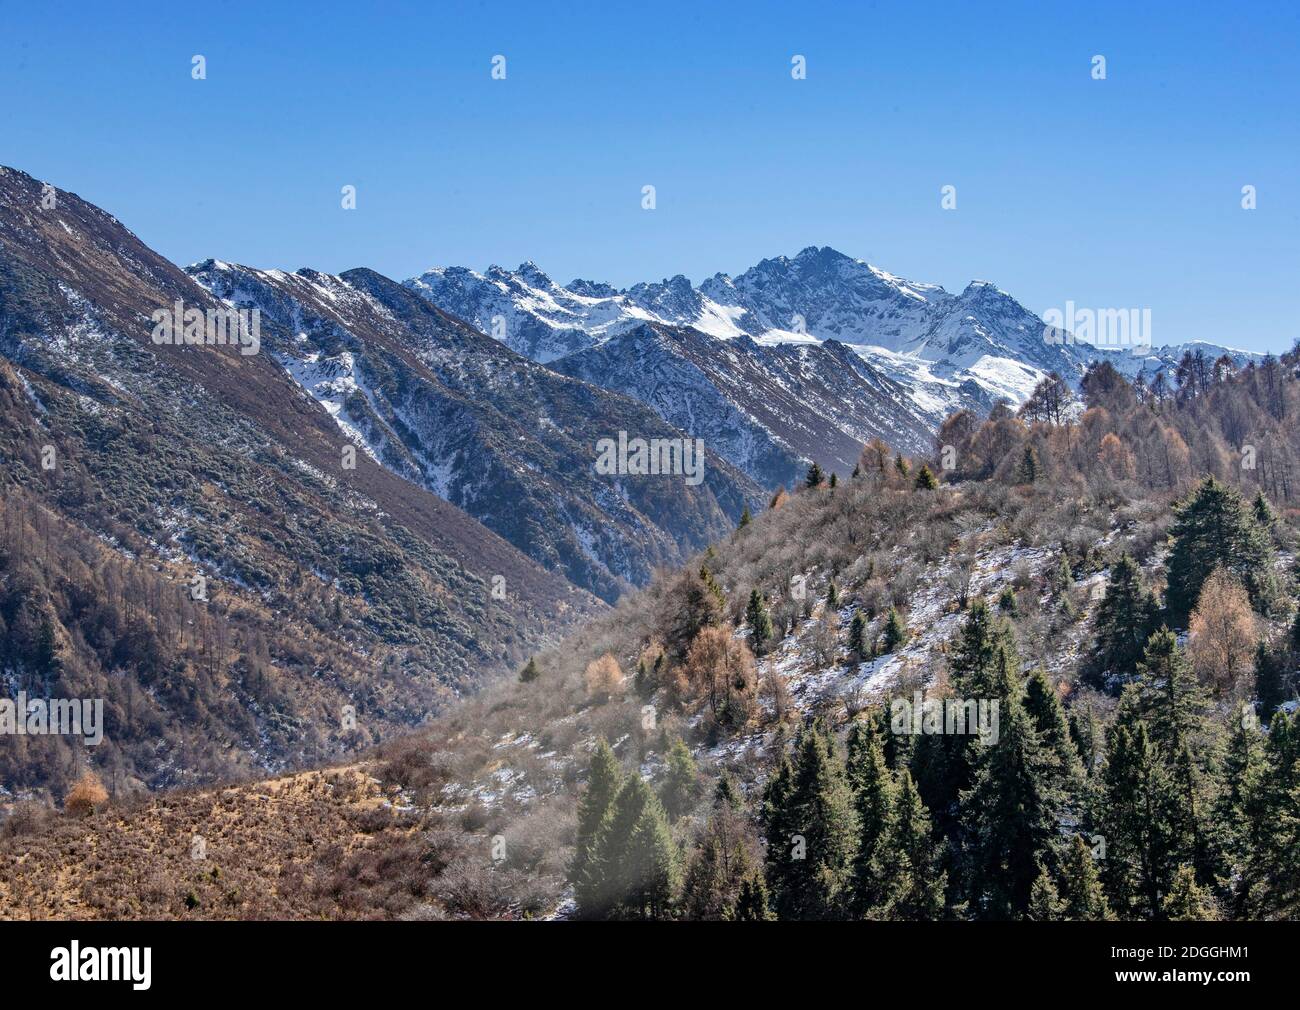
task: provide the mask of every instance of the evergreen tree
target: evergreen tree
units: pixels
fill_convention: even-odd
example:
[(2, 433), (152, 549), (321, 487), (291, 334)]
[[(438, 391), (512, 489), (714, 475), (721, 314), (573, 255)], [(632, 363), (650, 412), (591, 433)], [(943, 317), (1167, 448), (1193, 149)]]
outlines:
[(837, 487), (838, 481), (837, 473), (832, 472), (830, 476), (829, 482), (829, 486), (832, 491)]
[(518, 678), (520, 682), (529, 683), (537, 680), (540, 674), (534, 657), (530, 657), (529, 661), (521, 671)]
[(1059, 921), (1063, 916), (1063, 903), (1048, 871), (1040, 865), (1038, 874), (1031, 888), (1026, 918), (1038, 922)]
[(907, 628), (896, 608), (891, 607), (884, 630), (882, 638), (882, 652), (887, 654), (893, 652), (907, 642), (908, 636)]
[(1052, 763), (1051, 775), (1065, 792), (1072, 793), (1080, 787), (1083, 771), (1082, 762), (1058, 693), (1048, 680), (1042, 669), (1034, 671), (1025, 684), (1024, 706), (1033, 723), (1038, 739), (1047, 759)]
[(665, 779), (661, 788), (661, 799), (665, 810), (671, 820), (675, 821), (692, 807), (699, 795), (698, 768), (689, 749), (680, 737), (675, 737), (667, 753)]
[(1271, 532), (1277, 522), (1277, 517), (1262, 489), (1257, 492), (1252, 504), (1252, 510), (1255, 520), (1264, 532)]
[(1256, 608), (1267, 610), (1277, 590), (1272, 575), (1272, 548), (1264, 531), (1236, 489), (1209, 477), (1204, 480), (1187, 500), (1175, 508), (1175, 520), (1170, 531), (1172, 543), (1167, 565), (1167, 605), (1171, 619), (1179, 626), (1184, 626), (1199, 598), (1202, 585), (1216, 567), (1222, 567), (1243, 584)]
[(1135, 701), (1121, 705), (1120, 714), (1107, 735), (1108, 760), (1101, 774), (1103, 797), (1100, 813), (1100, 828), (1108, 849), (1102, 875), (1111, 907), (1122, 917), (1160, 917), (1162, 895), (1167, 893), (1181, 856), (1190, 846), (1181, 838), (1173, 811), (1175, 786), (1149, 735), (1146, 724), (1139, 718)]
[(1102, 921), (1111, 917), (1099, 876), (1088, 845), (1081, 835), (1075, 834), (1063, 858), (1061, 895), (1062, 901), (1062, 918), (1074, 921)]
[(870, 651), (866, 636), (867, 622), (861, 610), (854, 612), (849, 631), (849, 648), (859, 661), (865, 660)]
[(1271, 648), (1266, 641), (1261, 640), (1257, 647), (1254, 666), (1255, 670), (1256, 691), (1261, 717), (1267, 722), (1282, 703), (1290, 699), (1292, 694), (1291, 677), (1294, 662), (1289, 648)]
[(752, 873), (743, 881), (733, 915), (734, 921), (771, 921), (777, 917), (771, 910), (767, 887), (763, 876), (758, 873)]
[(1240, 881), (1245, 879), (1245, 868), (1251, 852), (1250, 811), (1247, 807), (1251, 797), (1252, 783), (1258, 780), (1264, 767), (1264, 745), (1253, 707), (1247, 702), (1242, 705), (1237, 718), (1233, 719), (1224, 758), (1221, 787), (1215, 799), (1213, 816), (1221, 836), (1230, 876)]
[(977, 918), (1005, 919), (1019, 918), (1027, 911), (1039, 864), (1056, 865), (1055, 845), (1066, 798), (1057, 756), (1041, 746), (1034, 724), (1015, 693), (1002, 701), (997, 742), (977, 745), (975, 752), (975, 776), (971, 789), (961, 794), (961, 821), (966, 834), (963, 875), (972, 912)]
[(607, 885), (607, 867), (601, 863), (599, 850), (602, 837), (611, 818), (614, 801), (621, 787), (622, 777), (617, 760), (607, 742), (603, 738), (598, 741), (589, 767), (586, 788), (578, 803), (575, 857), (570, 872), (580, 913), (585, 917), (599, 917), (606, 912), (609, 895)]
[(649, 794), (636, 821), (626, 848), (626, 883), (620, 904), (623, 917), (637, 919), (665, 919), (671, 916), (674, 900), (681, 885), (680, 854), (670, 832), (666, 815), (657, 798)]
[(1198, 884), (1195, 870), (1190, 866), (1185, 865), (1179, 867), (1174, 875), (1170, 891), (1164, 900), (1162, 908), (1163, 917), (1171, 921), (1213, 921), (1219, 918), (1218, 911), (1212, 896), (1207, 890)]
[(817, 462), (813, 461), (807, 472), (806, 479), (806, 486), (809, 488), (816, 488), (822, 485), (825, 481), (824, 473)]
[(1040, 475), (1041, 470), (1037, 454), (1032, 444), (1027, 443), (1024, 447), (1020, 461), (1017, 467), (1016, 475), (1018, 483), (1025, 484), (1035, 483)]
[(745, 504), (740, 517), (737, 528), (739, 530), (743, 530), (749, 526), (752, 520), (748, 504)]
[(1016, 617), (1019, 613), (1019, 609), (1017, 599), (1013, 588), (1009, 585), (1003, 587), (998, 598), (998, 608), (1000, 612), (1009, 617)]
[(1148, 639), (1155, 629), (1158, 616), (1158, 605), (1153, 595), (1142, 587), (1138, 567), (1130, 555), (1124, 553), (1111, 567), (1105, 596), (1098, 605), (1094, 626), (1094, 643), (1085, 665), (1089, 680), (1103, 686), (1109, 676), (1128, 678), (1135, 673)]
[(858, 816), (859, 838), (854, 867), (852, 900), (850, 906), (854, 915), (863, 916), (884, 901), (885, 883), (882, 874), (881, 851), (890, 828), (893, 799), (892, 778), (885, 763), (883, 748), (876, 721), (870, 720), (856, 722), (850, 737), (846, 770), (853, 793), (855, 810)]
[(832, 578), (829, 583), (827, 595), (827, 606), (831, 609), (836, 609), (839, 605), (839, 591), (834, 579)]
[(1195, 736), (1204, 732), (1204, 717), (1207, 701), (1171, 631), (1163, 627), (1151, 636), (1138, 667), (1139, 676), (1137, 683), (1141, 714), (1148, 726), (1152, 740), (1170, 757), (1192, 742)]
[(915, 487), (920, 490), (934, 490), (938, 488), (939, 482), (927, 464), (922, 464), (917, 474), (915, 481)]
[(895, 458), (894, 465), (897, 472), (905, 481), (910, 475), (910, 468), (906, 460), (902, 457), (901, 453), (897, 453)]
[(940, 869), (937, 847), (932, 837), (929, 814), (908, 772), (904, 770), (899, 774), (888, 832), (880, 848), (879, 859), (885, 891), (884, 898), (872, 916), (891, 920), (928, 921), (943, 918), (948, 874)]
[(768, 832), (769, 885), (779, 919), (833, 919), (842, 915), (851, 898), (852, 873), (858, 833), (857, 819), (844, 769), (820, 727), (814, 726), (804, 732), (798, 746), (799, 760), (791, 776), (772, 799), (779, 803), (780, 811), (769, 817)]
[(761, 653), (772, 638), (774, 633), (772, 621), (759, 592), (756, 588), (751, 590), (746, 613), (746, 620), (751, 630), (755, 653)]
[(1300, 802), (1300, 713), (1286, 714), (1280, 711), (1273, 718), (1266, 738), (1262, 765), (1246, 778), (1245, 825), (1247, 857), (1237, 888), (1236, 905), (1242, 915), (1254, 918), (1293, 918), (1300, 914)]

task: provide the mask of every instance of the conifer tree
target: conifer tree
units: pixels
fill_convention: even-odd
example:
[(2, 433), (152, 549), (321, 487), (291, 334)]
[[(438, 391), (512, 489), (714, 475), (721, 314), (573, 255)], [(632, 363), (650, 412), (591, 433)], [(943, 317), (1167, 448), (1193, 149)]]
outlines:
[(624, 917), (638, 919), (665, 919), (671, 916), (676, 895), (681, 885), (681, 864), (679, 852), (670, 832), (666, 815), (657, 798), (649, 794), (635, 823), (626, 848), (625, 862), (627, 882), (620, 901), (620, 909)]
[(884, 901), (885, 887), (881, 862), (881, 851), (890, 828), (893, 802), (892, 778), (886, 765), (878, 721), (870, 718), (855, 723), (849, 739), (846, 772), (854, 797), (854, 805), (858, 816), (859, 840), (854, 864), (853, 893), (850, 907), (855, 916), (864, 916)]
[(1158, 605), (1153, 595), (1142, 587), (1138, 567), (1130, 555), (1124, 554), (1111, 566), (1105, 595), (1098, 605), (1094, 626), (1094, 642), (1086, 663), (1087, 674), (1094, 683), (1104, 684), (1109, 675), (1128, 679), (1135, 673), (1148, 639), (1155, 629), (1158, 616)]
[(842, 915), (852, 896), (851, 885), (858, 830), (852, 795), (842, 765), (819, 725), (805, 730), (797, 747), (799, 760), (791, 775), (770, 799), (781, 809), (768, 817), (768, 881), (775, 911), (780, 919), (833, 919)]
[(746, 613), (746, 620), (751, 630), (755, 653), (761, 653), (772, 638), (774, 633), (772, 622), (758, 589), (751, 590)]
[(832, 491), (838, 486), (838, 480), (837, 473), (832, 472), (829, 479), (829, 486)]
[(611, 816), (615, 798), (621, 788), (622, 776), (617, 760), (607, 742), (602, 738), (597, 742), (588, 771), (587, 786), (578, 803), (575, 857), (570, 872), (580, 913), (586, 917), (599, 917), (607, 910), (608, 890), (606, 884), (607, 868), (601, 863), (599, 850), (602, 837)]
[(1053, 765), (1051, 773), (1061, 789), (1070, 794), (1079, 788), (1083, 772), (1082, 763), (1059, 695), (1048, 680), (1044, 672), (1039, 668), (1030, 676), (1025, 686), (1024, 705), (1037, 733), (1038, 742)]
[(699, 795), (698, 769), (691, 752), (680, 737), (675, 737), (667, 753), (665, 778), (661, 790), (661, 799), (665, 810), (670, 819), (675, 821), (692, 807)]
[(901, 453), (897, 453), (894, 464), (896, 470), (903, 479), (907, 479), (910, 475), (910, 468), (906, 460), (902, 457)]
[(849, 631), (849, 648), (859, 661), (865, 660), (870, 650), (867, 641), (866, 632), (867, 622), (861, 610), (854, 612)]
[(714, 921), (735, 918), (742, 888), (746, 880), (760, 873), (751, 829), (735, 798), (729, 777), (720, 778), (713, 811), (703, 833), (685, 879), (684, 894), (685, 915), (690, 919)]
[(743, 530), (749, 526), (752, 520), (748, 504), (745, 504), (740, 517), (737, 528), (739, 530)]
[(839, 590), (833, 577), (829, 583), (827, 595), (827, 604), (828, 608), (834, 609), (839, 606)]
[(1290, 648), (1271, 648), (1267, 641), (1261, 640), (1256, 649), (1254, 666), (1256, 687), (1255, 694), (1258, 700), (1261, 719), (1268, 721), (1281, 704), (1291, 698), (1293, 691), (1291, 684), (1294, 665)]
[(518, 678), (520, 682), (529, 683), (537, 680), (540, 675), (536, 662), (535, 657), (530, 657), (529, 661), (521, 671)]
[(898, 777), (889, 829), (880, 851), (881, 878), (885, 886), (885, 896), (872, 916), (891, 920), (928, 921), (943, 918), (948, 874), (939, 868), (939, 855), (932, 834), (929, 814), (908, 772), (904, 769)]
[(743, 881), (733, 915), (734, 921), (770, 921), (777, 918), (771, 909), (767, 887), (762, 875), (756, 872), (751, 874)]
[(927, 464), (922, 464), (917, 474), (915, 481), (915, 487), (919, 490), (934, 490), (938, 488), (939, 482)]
[(806, 480), (806, 486), (809, 488), (816, 488), (822, 485), (825, 481), (824, 473), (818, 463), (814, 460), (807, 471)]
[(1062, 902), (1062, 918), (1074, 921), (1102, 921), (1111, 917), (1099, 876), (1088, 845), (1081, 835), (1075, 834), (1064, 856), (1061, 874), (1062, 884), (1060, 891)]
[(963, 874), (971, 910), (977, 918), (1006, 919), (1020, 918), (1027, 910), (1040, 863), (1056, 866), (1055, 844), (1066, 799), (1064, 783), (1056, 754), (1043, 748), (1033, 722), (1016, 693), (1001, 701), (998, 740), (974, 745), (975, 775), (971, 788), (961, 794), (961, 821), (966, 837)]
[(1300, 712), (1289, 714), (1278, 712), (1269, 725), (1261, 767), (1246, 779), (1246, 830), (1248, 855), (1237, 888), (1236, 905), (1242, 915), (1254, 918), (1290, 918), (1300, 914), (1300, 832), (1296, 827), (1300, 822)]
[(1264, 531), (1235, 488), (1208, 476), (1187, 500), (1175, 508), (1175, 520), (1170, 531), (1172, 543), (1167, 565), (1167, 607), (1171, 618), (1179, 627), (1184, 626), (1197, 602), (1204, 582), (1217, 567), (1222, 567), (1244, 585), (1256, 609), (1267, 610), (1277, 590), (1272, 575), (1272, 547)]
[(887, 654), (893, 652), (906, 642), (908, 638), (907, 628), (896, 608), (891, 606), (882, 637), (882, 652)]
[(1040, 475), (1040, 466), (1037, 454), (1032, 444), (1026, 442), (1016, 473), (1017, 481), (1022, 484), (1031, 484), (1036, 482)]
[(1031, 888), (1028, 906), (1025, 917), (1031, 921), (1044, 922), (1061, 920), (1063, 913), (1063, 903), (1060, 898), (1056, 887), (1046, 868), (1040, 866), (1038, 874)]
[(1003, 587), (998, 598), (998, 608), (1000, 612), (1010, 617), (1016, 617), (1019, 613), (1019, 608), (1017, 599), (1013, 588), (1009, 585)]
[(1186, 849), (1172, 814), (1174, 787), (1169, 774), (1149, 736), (1146, 724), (1139, 718), (1135, 701), (1122, 705), (1119, 715), (1107, 735), (1108, 751), (1107, 762), (1101, 774), (1103, 793), (1099, 827), (1107, 846), (1107, 858), (1103, 862), (1102, 875), (1111, 907), (1122, 917), (1160, 917), (1162, 895), (1167, 893), (1181, 855)]
[(1163, 918), (1173, 921), (1213, 921), (1219, 918), (1217, 907), (1210, 892), (1198, 884), (1196, 872), (1191, 866), (1183, 865), (1175, 872), (1169, 893), (1165, 896), (1162, 907)]
[(1271, 532), (1277, 522), (1277, 517), (1262, 489), (1257, 492), (1252, 504), (1252, 510), (1255, 520), (1264, 532)]

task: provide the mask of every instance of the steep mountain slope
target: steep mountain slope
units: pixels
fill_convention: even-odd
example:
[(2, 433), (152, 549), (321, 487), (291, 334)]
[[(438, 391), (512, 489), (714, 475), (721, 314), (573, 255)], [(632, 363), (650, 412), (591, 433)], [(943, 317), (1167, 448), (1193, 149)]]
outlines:
[(323, 405), (346, 434), (389, 470), (451, 501), (541, 563), (611, 602), (630, 584), (644, 584), (655, 567), (678, 564), (689, 553), (732, 528), (746, 502), (756, 505), (763, 491), (718, 456), (708, 434), (672, 418), (690, 437), (704, 437), (707, 456), (702, 482), (695, 486), (671, 475), (600, 475), (593, 466), (600, 438), (682, 438), (639, 401), (558, 374), (519, 355), (373, 271), (355, 270), (336, 277), (305, 270), (292, 274), (210, 262), (191, 267), (189, 273), (222, 300), (252, 308), (295, 335), (278, 360), (305, 391)]
[(794, 344), (759, 344), (745, 334), (723, 343), (691, 328), (646, 323), (552, 364), (557, 370), (639, 398), (672, 424), (700, 434), (719, 454), (766, 486), (787, 486), (803, 476), (804, 460), (813, 458), (845, 475), (852, 471), (866, 440), (882, 436), (909, 453), (929, 448), (933, 420), (917, 407), (908, 389), (887, 377), (847, 347), (835, 341)]
[[(974, 281), (956, 295), (935, 284), (911, 282), (829, 248), (808, 247), (795, 256), (767, 259), (734, 278), (719, 273), (695, 287), (683, 276), (618, 290), (607, 284), (580, 279), (562, 287), (529, 261), (514, 272), (493, 266), (484, 275), (462, 268), (436, 268), (405, 283), (425, 298), (539, 361), (564, 361), (556, 367), (639, 397), (675, 425), (687, 416), (713, 430), (728, 459), (762, 482), (791, 469), (790, 454), (840, 468), (846, 459), (842, 434), (874, 433), (903, 448), (918, 447), (916, 420), (932, 433), (948, 413), (964, 408), (985, 412), (998, 399), (1022, 403), (1046, 374), (1054, 371), (1075, 385), (1089, 363), (1106, 358), (1128, 376), (1174, 369), (1186, 346), (1101, 350), (1052, 328), (1008, 294), (988, 282)], [(676, 371), (684, 384), (676, 401), (670, 385), (619, 361), (620, 354), (647, 344), (647, 324), (692, 329), (720, 342), (739, 342), (739, 349), (709, 348), (706, 340), (678, 339), (667, 352), (685, 355), (678, 366), (657, 355), (652, 371), (660, 377)], [(869, 367), (849, 363), (842, 353), (803, 353), (798, 370), (810, 400), (795, 411), (780, 395), (769, 418), (756, 408), (774, 385), (791, 389), (788, 354), (756, 355), (752, 346), (818, 345), (827, 340), (848, 346)], [(861, 373), (869, 387), (888, 387), (880, 396), (844, 390)], [(1206, 353), (1227, 354), (1240, 366), (1260, 356), (1206, 346)], [(815, 389), (849, 393), (839, 410)]]
[[(336, 422), (273, 359), (293, 347), (293, 334), (264, 319), (257, 353), (244, 353), (252, 344), (155, 344), (155, 313), (177, 305), (213, 315), (226, 307), (98, 208), (12, 169), (0, 169), (0, 478), (13, 501), (6, 571), (33, 590), (15, 598), (4, 621), (33, 633), (9, 638), (0, 665), (5, 690), (106, 698), (107, 737), (123, 778), (157, 785), (252, 764), (268, 769), (418, 722), (453, 693), (474, 687), (486, 673), (517, 663), (546, 637), (601, 605), (454, 507), (358, 454), (351, 470)], [(7, 782), (28, 786), (65, 780), (84, 756), (52, 736), (28, 742), (5, 736)], [(104, 592), (106, 578), (113, 611), (90, 619), (85, 607)], [(104, 544), (129, 570), (105, 576)], [(356, 733), (340, 717), (346, 705), (355, 709)], [(126, 653), (114, 649), (117, 637), (138, 640)], [(504, 579), (505, 600), (492, 597), (496, 578)], [(37, 530), (37, 553), (23, 529)]]

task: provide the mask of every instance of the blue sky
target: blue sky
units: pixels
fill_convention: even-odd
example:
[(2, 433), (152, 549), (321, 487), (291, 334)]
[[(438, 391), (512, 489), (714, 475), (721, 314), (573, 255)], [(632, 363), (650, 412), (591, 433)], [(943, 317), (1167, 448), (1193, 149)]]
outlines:
[[(106, 207), (153, 247), (180, 264), (212, 256), (264, 267), (371, 268), (401, 279), (434, 264), (514, 266), (531, 258), (562, 283), (578, 276), (624, 285), (683, 272), (694, 281), (813, 245), (830, 245), (899, 274), (959, 290), (972, 278), (990, 279), (1038, 312), (1065, 305), (1151, 308), (1155, 343), (1203, 338), (1255, 349), (1285, 350), (1300, 333), (1295, 304), (1300, 272), (1300, 5), (1293, 3), (885, 3), (604, 4), (476, 3), (366, 4), (25, 4), (0, 0), (0, 160)], [(340, 187), (357, 186), (357, 210), (340, 209)], [(791, 55), (807, 57), (807, 80), (791, 79)], [(1241, 209), (1241, 186), (1257, 187), (1258, 209)], [(941, 210), (940, 188), (956, 186), (957, 210)], [(207, 80), (191, 79), (192, 55), (207, 57)], [(657, 209), (641, 210), (641, 186), (656, 186)], [(506, 80), (490, 79), (493, 55), (506, 55)], [(1107, 57), (1107, 80), (1091, 79), (1093, 55)]]

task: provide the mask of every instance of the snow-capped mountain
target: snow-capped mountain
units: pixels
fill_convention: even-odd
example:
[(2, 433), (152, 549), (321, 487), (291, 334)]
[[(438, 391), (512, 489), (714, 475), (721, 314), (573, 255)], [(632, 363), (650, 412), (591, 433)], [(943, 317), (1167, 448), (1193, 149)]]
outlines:
[[(1151, 373), (1176, 363), (1185, 349), (1181, 344), (1137, 354), (1130, 350), (1101, 350), (1040, 318), (991, 282), (975, 280), (955, 295), (939, 285), (910, 281), (827, 247), (808, 247), (795, 256), (766, 259), (735, 277), (717, 273), (697, 286), (681, 275), (620, 290), (602, 282), (578, 279), (562, 287), (530, 261), (513, 271), (494, 266), (482, 274), (461, 267), (435, 268), (405, 283), (433, 304), (468, 321), (527, 357), (643, 400), (673, 425), (711, 432), (721, 455), (759, 481), (784, 483), (806, 458), (839, 468), (855, 457), (850, 444), (877, 435), (906, 452), (922, 450), (943, 418), (960, 407), (986, 411), (998, 398), (1020, 404), (1049, 371), (1077, 384), (1089, 363), (1105, 356), (1126, 374)], [(1241, 364), (1251, 355), (1203, 344), (1206, 354), (1229, 353)]]
[[(270, 348), (289, 376), (328, 412), (349, 439), (387, 469), (453, 503), (543, 565), (612, 603), (631, 584), (645, 584), (654, 568), (680, 563), (690, 552), (731, 530), (746, 503), (757, 504), (764, 491), (722, 459), (707, 432), (673, 428), (637, 399), (556, 372), (522, 356), (429, 304), (409, 289), (370, 270), (351, 270), (336, 276), (303, 269), (292, 274), (206, 260), (187, 271), (217, 297), (243, 308), (253, 308), (294, 336), (285, 346)], [(627, 474), (614, 483), (593, 470), (594, 443), (622, 431), (641, 438), (703, 437), (706, 461), (700, 485)]]

